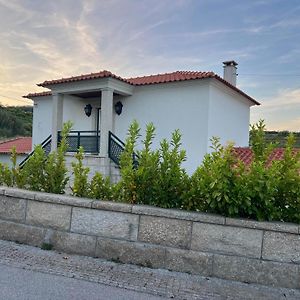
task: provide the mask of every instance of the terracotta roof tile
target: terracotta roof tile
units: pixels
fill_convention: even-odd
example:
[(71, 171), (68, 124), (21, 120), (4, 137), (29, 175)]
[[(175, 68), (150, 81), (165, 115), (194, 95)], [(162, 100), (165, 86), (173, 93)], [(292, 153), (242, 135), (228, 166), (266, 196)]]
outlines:
[[(221, 82), (245, 97), (256, 105), (260, 105), (260, 103), (236, 87), (232, 85), (219, 76), (212, 72), (188, 71), (177, 71), (169, 73), (160, 74), (144, 76), (141, 77), (123, 78), (112, 73), (109, 71), (105, 70), (97, 73), (93, 73), (87, 74), (71, 77), (63, 78), (55, 80), (44, 81), (43, 83), (38, 84), (38, 86), (47, 87), (51, 85), (58, 84), (87, 80), (103, 78), (114, 78), (135, 86), (136, 86), (165, 83), (171, 82), (191, 80), (213, 78)], [(37, 93), (29, 94), (24, 98), (29, 98), (52, 95), (49, 91), (44, 93)]]
[(140, 77), (128, 78), (127, 81), (132, 84), (135, 85), (144, 85), (162, 83), (178, 81), (183, 81), (187, 80), (198, 79), (211, 78), (215, 76), (216, 75), (212, 72), (204, 72), (184, 71), (177, 71), (175, 72), (162, 74), (152, 75)]
[(2, 141), (0, 143), (0, 154), (10, 154), (13, 147), (15, 146), (16, 148), (16, 152), (19, 154), (26, 154), (30, 152), (31, 152), (32, 146), (32, 138), (30, 137), (19, 137), (4, 141)]
[(57, 84), (72, 82), (95, 79), (103, 78), (107, 78), (109, 77), (121, 80), (126, 82), (126, 79), (123, 78), (112, 73), (112, 72), (105, 70), (95, 73), (85, 74), (77, 76), (64, 78), (53, 80), (44, 81), (43, 83), (37, 84), (37, 85), (42, 87), (46, 87), (50, 85)]
[[(239, 159), (247, 165), (250, 165), (253, 159), (253, 153), (251, 148), (247, 147), (235, 147), (234, 149), (234, 153), (235, 153), (238, 159)], [(280, 160), (282, 160), (284, 156), (284, 153), (285, 149), (283, 148), (275, 148), (271, 154), (270, 155), (268, 160), (268, 164), (269, 164), (273, 161)], [(293, 150), (296, 152), (300, 151), (300, 149), (299, 150), (298, 148)]]
[(35, 97), (50, 96), (52, 95), (51, 91), (46, 91), (44, 92), (30, 93), (27, 95), (23, 96), (23, 98), (28, 98), (30, 99)]

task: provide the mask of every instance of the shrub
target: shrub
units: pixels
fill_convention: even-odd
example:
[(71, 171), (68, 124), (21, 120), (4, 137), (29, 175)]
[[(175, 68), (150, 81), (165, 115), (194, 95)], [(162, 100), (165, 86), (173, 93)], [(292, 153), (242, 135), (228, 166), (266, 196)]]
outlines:
[(293, 134), (290, 134), (288, 137), (285, 148), (283, 160), (279, 161), (276, 165), (277, 171), (276, 175), (278, 179), (277, 192), (276, 200), (275, 204), (279, 211), (280, 217), (282, 220), (286, 220), (292, 222), (296, 222), (300, 223), (300, 174), (299, 176), (300, 168), (300, 151), (296, 152), (293, 151), (293, 147), (295, 144), (295, 138)]
[(69, 181), (69, 177), (67, 175), (67, 168), (65, 162), (65, 155), (67, 151), (68, 147), (67, 142), (67, 136), (72, 126), (72, 122), (68, 122), (64, 124), (63, 129), (61, 133), (61, 140), (56, 152), (55, 150), (48, 155), (45, 166), (44, 173), (45, 179), (43, 188), (45, 192), (60, 194), (63, 194), (67, 183)]
[(109, 177), (104, 178), (101, 173), (97, 172), (96, 172), (91, 181), (89, 190), (88, 197), (101, 200), (115, 200), (116, 194), (116, 186), (111, 183)]
[(135, 170), (137, 202), (145, 204), (156, 204), (157, 200), (158, 185), (159, 175), (159, 150), (154, 151), (150, 149), (155, 135), (155, 126), (151, 123), (146, 126), (146, 131), (145, 138), (143, 142), (143, 149), (140, 151), (138, 151), (138, 166), (133, 170)]
[(120, 157), (120, 166), (121, 180), (119, 184), (119, 189), (120, 193), (119, 198), (126, 202), (133, 203), (137, 203), (137, 181), (136, 168), (133, 161), (135, 154), (134, 150), (136, 145), (137, 140), (139, 136), (140, 128), (136, 120), (130, 126), (128, 132), (128, 138), (126, 139), (124, 151), (122, 153)]
[[(165, 140), (162, 141), (159, 150), (150, 150), (155, 136), (155, 126), (151, 123), (146, 126), (146, 130), (145, 139), (142, 143), (143, 147), (140, 151), (135, 150), (136, 143), (140, 135), (140, 127), (135, 120), (129, 128), (129, 132), (124, 151), (121, 156), (121, 173), (122, 179), (118, 185), (120, 193), (120, 198), (127, 202), (132, 203), (150, 204), (165, 207), (181, 207), (184, 192), (187, 187), (188, 177), (181, 165), (185, 158), (185, 151), (180, 149), (181, 145), (181, 135), (177, 129), (172, 135), (172, 139), (170, 143)], [(138, 167), (132, 162), (136, 151), (138, 158)]]
[(88, 167), (84, 167), (83, 164), (84, 152), (83, 147), (80, 146), (77, 153), (75, 154), (76, 162), (72, 162), (72, 166), (74, 178), (73, 185), (71, 188), (73, 196), (86, 197), (87, 197), (89, 192), (88, 175), (88, 174), (90, 170)]
[(233, 145), (231, 144), (225, 147), (221, 145), (218, 138), (211, 138), (213, 152), (205, 155), (202, 165), (194, 173), (191, 178), (191, 185), (190, 190), (187, 194), (187, 198), (184, 204), (185, 209), (216, 213), (231, 216), (243, 215), (245, 207), (250, 205), (245, 198), (245, 200), (236, 196), (239, 189), (239, 185), (237, 181), (238, 175), (243, 166), (238, 164), (233, 151)]
[(184, 197), (184, 194), (188, 188), (189, 178), (182, 166), (182, 164), (186, 158), (186, 151), (181, 149), (181, 135), (179, 130), (175, 130), (172, 134), (172, 138), (170, 143), (165, 139), (161, 141), (160, 146), (159, 155), (160, 153), (160, 161), (159, 165), (158, 174), (156, 202), (155, 204), (162, 207), (169, 208), (173, 207), (176, 208), (181, 208)]
[(4, 164), (0, 163), (0, 185), (4, 184), (10, 187), (15, 186), (22, 188), (25, 186), (25, 179), (26, 179), (24, 175), (21, 171), (17, 164), (17, 154), (16, 149), (14, 146), (11, 153), (10, 160), (12, 164), (11, 168), (6, 164)]
[(41, 145), (37, 145), (34, 149), (34, 153), (27, 161), (23, 167), (22, 172), (24, 175), (26, 179), (26, 187), (30, 190), (38, 191), (42, 191), (45, 183), (44, 182), (44, 172), (46, 160), (46, 155)]
[(17, 164), (17, 154), (16, 149), (17, 148), (13, 147), (10, 159), (12, 163), (11, 173), (12, 179), (12, 186), (16, 185), (17, 187), (22, 188), (25, 186), (26, 176), (25, 178), (24, 173), (22, 173), (18, 165)]

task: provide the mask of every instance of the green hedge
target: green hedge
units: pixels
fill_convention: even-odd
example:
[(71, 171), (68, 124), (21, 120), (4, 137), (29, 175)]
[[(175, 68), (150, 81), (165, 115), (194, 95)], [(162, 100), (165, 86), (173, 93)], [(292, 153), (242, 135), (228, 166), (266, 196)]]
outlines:
[[(104, 178), (100, 173), (96, 173), (92, 179), (88, 180), (89, 169), (83, 165), (84, 152), (81, 147), (76, 155), (76, 161), (72, 165), (74, 178), (71, 188), (73, 195), (98, 199), (117, 201), (136, 204), (145, 204), (168, 208), (173, 208), (214, 213), (232, 217), (241, 217), (262, 220), (276, 220), (300, 223), (300, 153), (293, 150), (295, 139), (291, 133), (287, 139), (283, 159), (279, 161), (269, 161), (269, 157), (276, 145), (265, 141), (265, 126), (263, 120), (251, 127), (251, 146), (253, 154), (253, 161), (248, 166), (239, 160), (233, 150), (233, 143), (223, 147), (217, 138), (212, 138), (212, 152), (205, 155), (202, 163), (192, 175), (188, 176), (182, 165), (186, 158), (186, 154), (181, 145), (181, 135), (178, 130), (174, 131), (169, 142), (165, 139), (161, 141), (159, 149), (153, 150), (152, 145), (155, 135), (155, 128), (152, 123), (147, 125), (143, 146), (141, 150), (137, 150), (136, 146), (140, 138), (140, 127), (136, 121), (130, 125), (124, 151), (120, 157), (121, 173), (121, 181), (113, 185), (108, 178)], [(46, 157), (42, 148), (38, 146), (33, 156), (21, 171), (16, 165), (16, 155), (14, 150), (12, 157), (13, 166), (10, 170), (7, 166), (0, 165), (0, 184), (55, 193), (64, 193), (65, 188), (69, 181), (64, 156), (67, 148), (65, 139), (71, 127), (69, 123), (64, 126), (62, 141), (57, 151)], [(138, 155), (138, 165), (134, 164), (133, 159), (134, 155)]]

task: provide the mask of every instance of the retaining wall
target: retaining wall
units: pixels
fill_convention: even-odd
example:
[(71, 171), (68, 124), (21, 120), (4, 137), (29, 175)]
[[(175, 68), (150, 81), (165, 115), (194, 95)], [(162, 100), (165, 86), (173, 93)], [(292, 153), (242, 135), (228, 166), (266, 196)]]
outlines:
[(170, 210), (138, 205), (133, 205), (86, 199), (68, 196), (34, 192), (10, 188), (0, 188), (0, 239), (16, 241), (40, 247), (44, 243), (51, 243), (55, 249), (71, 253), (93, 256), (116, 261), (141, 265), (154, 268), (163, 268), (171, 270), (246, 282), (293, 288), (300, 288), (300, 241), (299, 226), (295, 224), (283, 223), (260, 222), (227, 218), (221, 216), (198, 213), (193, 213), (177, 210)]

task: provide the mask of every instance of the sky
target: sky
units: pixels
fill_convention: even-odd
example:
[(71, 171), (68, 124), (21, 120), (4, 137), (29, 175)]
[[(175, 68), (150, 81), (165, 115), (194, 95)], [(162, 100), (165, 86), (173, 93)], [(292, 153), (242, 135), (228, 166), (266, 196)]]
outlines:
[(0, 0), (0, 104), (5, 105), (17, 105), (32, 104), (31, 100), (25, 100), (22, 95), (43, 90), (35, 85), (46, 80), (107, 70), (124, 77), (155, 74), (179, 70), (212, 71), (223, 77), (222, 61), (233, 60), (238, 62), (238, 71), (237, 86), (263, 105), (251, 108), (251, 123), (264, 118), (268, 130), (287, 130), (300, 131), (300, 0), (109, 0)]

